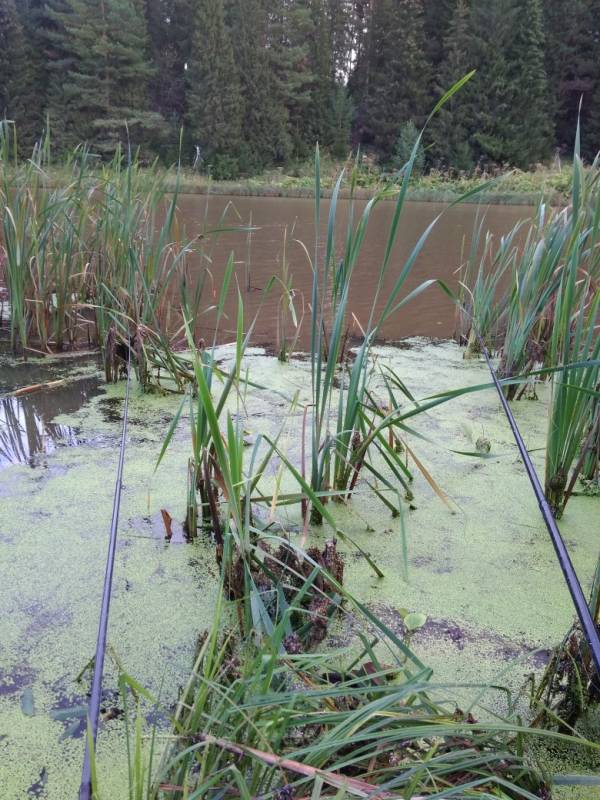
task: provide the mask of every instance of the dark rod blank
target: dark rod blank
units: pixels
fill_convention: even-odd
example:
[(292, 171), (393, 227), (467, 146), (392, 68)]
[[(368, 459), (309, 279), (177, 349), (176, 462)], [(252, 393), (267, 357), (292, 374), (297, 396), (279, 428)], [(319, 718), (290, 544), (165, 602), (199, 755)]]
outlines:
[[(95, 747), (98, 727), (108, 623), (118, 528), (128, 417), (128, 407), (130, 387), (130, 357), (127, 366), (127, 379), (119, 459), (113, 503), (113, 510), (100, 616), (96, 649), (95, 655), (92, 688), (88, 708), (88, 724), (91, 730), (93, 746)], [(86, 744), (81, 783), (79, 793), (79, 800), (92, 800), (90, 741), (89, 734), (86, 738)]]
[(562, 571), (569, 590), (586, 639), (589, 645), (598, 677), (600, 675), (600, 637), (566, 547), (546, 499), (541, 484), (507, 400), (503, 392), (490, 359), (489, 353), (482, 338), (478, 335), (480, 345), (505, 413), (507, 417), (535, 495), (543, 518), (549, 533)]

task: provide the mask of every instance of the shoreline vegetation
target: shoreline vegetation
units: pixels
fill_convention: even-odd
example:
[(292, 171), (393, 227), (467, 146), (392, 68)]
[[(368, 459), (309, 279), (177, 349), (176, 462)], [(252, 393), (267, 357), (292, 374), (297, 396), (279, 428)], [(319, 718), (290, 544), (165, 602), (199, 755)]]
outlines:
[[(432, 170), (425, 174), (413, 176), (408, 189), (407, 200), (417, 202), (452, 203), (462, 197), (462, 201), (483, 205), (513, 205), (536, 206), (542, 198), (553, 207), (568, 204), (572, 180), (572, 164), (568, 162), (551, 166), (539, 165), (534, 170), (500, 169), (493, 172), (455, 173)], [(314, 166), (313, 161), (290, 167), (267, 170), (259, 174), (234, 180), (215, 180), (208, 175), (177, 168), (148, 167), (149, 171), (161, 173), (166, 191), (177, 191), (178, 195), (205, 195), (302, 199), (315, 199)], [(369, 200), (374, 193), (398, 187), (401, 181), (401, 171), (387, 172), (371, 165), (361, 165), (357, 172), (357, 183), (353, 190), (342, 186), (337, 195), (341, 199)], [(331, 199), (337, 178), (344, 165), (343, 161), (324, 159), (321, 188), (321, 198)], [(67, 166), (46, 169), (47, 188), (56, 188), (72, 180), (72, 173)], [(395, 194), (390, 192), (388, 199), (394, 200)], [(464, 195), (478, 189), (469, 198)]]

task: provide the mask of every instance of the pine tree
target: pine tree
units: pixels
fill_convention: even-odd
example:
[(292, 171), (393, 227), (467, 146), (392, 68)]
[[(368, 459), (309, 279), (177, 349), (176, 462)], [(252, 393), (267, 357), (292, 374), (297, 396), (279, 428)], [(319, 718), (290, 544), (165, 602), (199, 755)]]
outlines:
[(146, 11), (152, 60), (155, 67), (155, 71), (150, 84), (150, 101), (153, 110), (161, 114), (169, 126), (169, 136), (162, 149), (163, 156), (169, 161), (174, 161), (178, 156), (179, 137), (186, 111), (186, 65), (190, 57), (192, 40), (193, 0), (147, 0)]
[(146, 58), (148, 43), (145, 20), (132, 0), (67, 0), (63, 7), (54, 9), (50, 17), (56, 28), (50, 35), (56, 49), (53, 61), (53, 74), (49, 91), (49, 103), (53, 118), (53, 129), (58, 132), (59, 141), (65, 148), (86, 140), (103, 156), (111, 156), (118, 147), (139, 146), (156, 137), (165, 124), (159, 115), (148, 110), (148, 85), (153, 71)]
[(223, 0), (199, 0), (196, 6), (191, 54), (186, 74), (187, 84), (187, 123), (193, 144), (199, 148), (200, 155), (205, 166), (211, 165), (213, 173), (218, 178), (234, 177), (239, 170), (239, 160), (242, 142), (242, 121), (243, 107), (238, 75), (235, 65), (232, 44), (225, 22)]
[(23, 88), (24, 53), (25, 43), (22, 26), (17, 13), (14, 0), (0, 0), (0, 117), (12, 120), (20, 127), (25, 111), (21, 101), (21, 95)]
[(335, 77), (338, 82), (344, 83), (351, 71), (352, 65), (356, 54), (361, 22), (360, 18), (362, 3), (351, 0), (326, 0), (327, 14), (329, 22), (329, 36), (328, 47)]
[[(444, 105), (432, 122), (428, 135), (432, 140), (431, 157), (435, 163), (445, 168), (453, 167), (459, 170), (470, 170), (474, 164), (474, 157), (470, 141), (470, 135), (473, 123), (473, 94), (472, 83), (468, 83)], [(469, 46), (469, 7), (466, 0), (458, 0), (443, 43), (443, 57), (438, 69), (435, 84), (436, 94), (438, 99), (459, 80), (471, 71), (473, 64)]]
[(351, 84), (355, 101), (357, 105), (356, 136), (359, 141), (378, 151), (382, 159), (386, 160), (392, 155), (401, 126), (412, 119), (419, 127), (424, 120), (427, 108), (428, 67), (425, 54), (423, 7), (421, 0), (379, 0), (371, 8), (369, 23), (368, 42), (356, 67), (358, 74)]
[(511, 89), (511, 136), (507, 152), (510, 163), (522, 168), (526, 168), (537, 162), (545, 160), (550, 156), (552, 147), (552, 128), (548, 100), (549, 90), (545, 64), (543, 20), (541, 0), (520, 0), (507, 56), (508, 62), (508, 78)]

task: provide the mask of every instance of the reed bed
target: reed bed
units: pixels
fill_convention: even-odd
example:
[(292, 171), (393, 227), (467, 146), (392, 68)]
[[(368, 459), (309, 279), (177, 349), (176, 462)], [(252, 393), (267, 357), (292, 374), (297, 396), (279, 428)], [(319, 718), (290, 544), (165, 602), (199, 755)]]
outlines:
[(543, 203), (539, 205), (533, 222), (527, 232), (520, 223), (494, 249), (487, 237), (480, 256), (481, 225), (476, 229), (472, 251), (465, 268), (465, 288), (460, 302), (459, 335), (468, 342), (465, 356), (477, 351), (479, 337), (500, 353), (499, 372), (508, 400), (520, 399), (528, 389), (535, 399), (535, 382), (542, 380), (549, 381), (551, 394), (546, 454), (545, 493), (555, 516), (560, 518), (580, 475), (589, 481), (598, 477), (598, 446), (600, 370), (600, 345), (598, 307), (600, 280), (600, 158), (585, 169), (579, 154), (579, 131), (574, 156), (570, 205), (551, 213)]

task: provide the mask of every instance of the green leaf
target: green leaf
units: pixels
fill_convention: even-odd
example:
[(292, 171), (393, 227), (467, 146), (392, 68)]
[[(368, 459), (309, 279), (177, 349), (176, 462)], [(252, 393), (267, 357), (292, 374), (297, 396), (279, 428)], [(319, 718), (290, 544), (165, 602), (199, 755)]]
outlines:
[(424, 626), (427, 620), (427, 615), (420, 612), (411, 612), (404, 617), (404, 623), (406, 627), (409, 631), (415, 631), (419, 629)]

